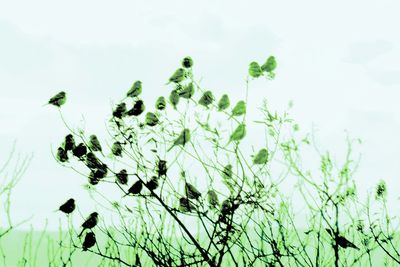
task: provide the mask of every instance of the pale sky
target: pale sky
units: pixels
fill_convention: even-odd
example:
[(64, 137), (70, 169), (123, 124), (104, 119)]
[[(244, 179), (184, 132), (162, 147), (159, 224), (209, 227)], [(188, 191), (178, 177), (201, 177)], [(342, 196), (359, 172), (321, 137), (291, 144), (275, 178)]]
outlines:
[[(56, 147), (67, 132), (54, 108), (41, 106), (53, 95), (62, 89), (68, 92), (68, 102), (63, 109), (68, 121), (76, 126), (84, 115), (86, 119), (86, 128), (89, 132), (104, 133), (105, 116), (109, 113), (110, 103), (119, 100), (135, 80), (143, 80), (144, 97), (151, 99), (160, 94), (168, 95), (165, 82), (184, 56), (189, 55), (195, 60), (195, 71), (205, 87), (213, 88), (218, 93), (226, 92), (239, 98), (243, 96), (248, 64), (255, 60), (261, 62), (273, 54), (278, 60), (277, 78), (271, 82), (258, 81), (252, 84), (248, 106), (260, 106), (262, 97), (267, 98), (272, 109), (283, 110), (291, 99), (294, 103), (292, 117), (298, 121), (302, 130), (309, 131), (315, 126), (319, 143), (340, 158), (345, 146), (345, 129), (354, 137), (359, 137), (364, 143), (358, 150), (363, 158), (356, 178), (361, 192), (373, 188), (379, 179), (385, 179), (389, 185), (389, 195), (394, 199), (400, 196), (400, 166), (398, 162), (400, 127), (399, 89), (400, 85), (400, 36), (398, 32), (400, 3), (396, 1), (316, 1), (137, 1), (0, 1), (0, 134), (1, 162), (5, 159), (13, 141), (17, 140), (17, 151), (35, 154), (30, 167), (13, 194), (13, 216), (16, 221), (34, 215), (31, 223), (39, 230), (49, 218), (49, 228), (56, 228), (60, 214), (51, 212), (71, 195), (86, 200), (86, 192), (81, 188), (86, 179), (58, 165), (51, 155), (51, 146)], [(90, 212), (93, 206), (88, 199), (89, 203), (80, 209), (85, 213)]]

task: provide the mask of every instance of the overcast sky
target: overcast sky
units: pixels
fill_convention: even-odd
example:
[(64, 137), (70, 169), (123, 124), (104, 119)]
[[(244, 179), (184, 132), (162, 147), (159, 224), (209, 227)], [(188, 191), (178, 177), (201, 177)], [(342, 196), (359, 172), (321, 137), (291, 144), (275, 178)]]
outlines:
[[(262, 97), (267, 98), (273, 109), (283, 110), (291, 99), (295, 105), (291, 114), (306, 132), (316, 127), (319, 143), (334, 153), (344, 147), (346, 129), (351, 136), (361, 138), (364, 143), (358, 150), (363, 156), (356, 178), (362, 191), (372, 188), (380, 178), (389, 182), (389, 194), (397, 198), (400, 194), (400, 165), (398, 159), (400, 128), (400, 68), (399, 1), (376, 1), (215, 1), (51, 1), (38, 0), (34, 1), (0, 1), (0, 161), (5, 159), (13, 141), (17, 139), (17, 150), (26, 154), (33, 153), (34, 157), (30, 167), (13, 194), (13, 217), (17, 220), (33, 215), (32, 224), (37, 228), (42, 228), (47, 217), (51, 228), (57, 227), (59, 215), (51, 212), (70, 195), (84, 200), (86, 193), (81, 189), (85, 179), (59, 166), (51, 156), (51, 146), (56, 147), (67, 132), (54, 108), (41, 106), (53, 95), (62, 89), (68, 92), (68, 102), (63, 109), (68, 121), (77, 126), (85, 115), (88, 132), (104, 132), (105, 116), (109, 114), (110, 103), (121, 98), (134, 80), (141, 79), (144, 85), (144, 97), (153, 97), (159, 94), (166, 94), (165, 82), (184, 56), (189, 55), (194, 59), (197, 76), (202, 77), (204, 86), (239, 97), (243, 96), (248, 64), (254, 60), (262, 62), (270, 55), (275, 55), (279, 64), (275, 81), (269, 82), (257, 82), (251, 87), (249, 106), (260, 106)], [(93, 206), (89, 202), (87, 207), (80, 207), (85, 212), (90, 212)]]

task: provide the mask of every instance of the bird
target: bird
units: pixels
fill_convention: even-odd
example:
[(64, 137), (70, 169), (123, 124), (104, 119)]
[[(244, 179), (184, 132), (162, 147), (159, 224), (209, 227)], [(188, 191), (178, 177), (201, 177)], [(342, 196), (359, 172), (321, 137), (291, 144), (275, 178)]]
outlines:
[(183, 58), (182, 62), (182, 66), (185, 68), (191, 68), (193, 65), (193, 61), (191, 57), (189, 56), (185, 56), (187, 57)]
[(88, 147), (93, 151), (100, 151), (101, 153), (102, 149), (102, 148), (98, 139), (97, 136), (93, 134), (94, 135), (90, 135), (89, 140)]
[(156, 100), (155, 107), (158, 110), (164, 110), (166, 106), (166, 102), (165, 97), (161, 96)]
[(81, 225), (83, 229), (82, 230), (78, 236), (79, 237), (81, 236), (86, 229), (91, 229), (95, 227), (97, 225), (98, 221), (98, 213), (96, 212), (92, 212), (87, 218)]
[(196, 200), (200, 198), (201, 197), (201, 193), (191, 184), (186, 182), (185, 185), (185, 192), (188, 199), (196, 199)]
[(334, 233), (331, 229), (327, 228), (325, 230), (329, 233), (334, 240), (335, 240), (336, 244), (343, 248), (353, 248), (359, 250), (359, 248), (353, 243), (344, 237), (338, 234), (336, 236)]
[(242, 100), (238, 102), (232, 110), (232, 114), (231, 114), (230, 118), (234, 116), (240, 116), (246, 113), (246, 105), (245, 101)]
[(67, 162), (68, 160), (68, 155), (66, 150), (65, 150), (61, 147), (60, 146), (57, 150), (57, 154), (56, 156), (58, 161), (62, 162), (63, 163)]
[(122, 102), (123, 103), (118, 104), (113, 112), (113, 116), (116, 118), (121, 119), (124, 115), (125, 117), (127, 109), (126, 107), (126, 103)]
[(135, 195), (140, 193), (143, 187), (143, 184), (141, 180), (136, 181), (128, 190), (128, 193), (126, 195), (132, 194)]
[(87, 151), (87, 150), (86, 146), (82, 143), (78, 144), (75, 148), (73, 148), (72, 152), (74, 156), (80, 158), (85, 155), (86, 155)]
[(93, 247), (96, 243), (96, 238), (94, 233), (92, 232), (88, 232), (85, 236), (84, 242), (82, 244), (82, 249), (83, 251), (87, 251), (89, 248)]
[(228, 143), (232, 141), (241, 141), (239, 140), (243, 139), (246, 134), (246, 128), (244, 123), (242, 123), (237, 126), (237, 127), (233, 132), (230, 137), (230, 139)]
[(179, 210), (182, 212), (190, 212), (196, 208), (190, 201), (188, 198), (182, 197), (179, 200)]
[(229, 199), (224, 200), (221, 205), (221, 211), (222, 215), (226, 215), (230, 213), (232, 209), (232, 203), (231, 199), (227, 198)]
[(72, 151), (75, 147), (75, 142), (74, 138), (72, 134), (69, 134), (65, 136), (64, 146), (64, 150), (67, 151)]
[(63, 91), (62, 91), (58, 93), (54, 96), (49, 99), (48, 104), (53, 105), (57, 107), (61, 107), (66, 101), (66, 93)]
[(169, 79), (169, 82), (167, 84), (171, 82), (175, 83), (179, 83), (183, 81), (186, 77), (186, 73), (185, 69), (181, 68), (178, 68), (172, 75)]
[(142, 82), (138, 80), (139, 81), (135, 81), (130, 89), (127, 93), (127, 97), (135, 97), (139, 96), (142, 92)]
[(158, 185), (159, 185), (158, 178), (159, 177), (154, 176), (146, 183), (146, 187), (150, 190), (152, 191), (156, 189), (157, 189)]
[(262, 70), (259, 64), (258, 63), (253, 61), (253, 62), (250, 63), (248, 72), (251, 77), (256, 78), (260, 77), (262, 74)]
[(212, 189), (210, 189), (207, 194), (208, 196), (208, 201), (211, 208), (215, 208), (215, 207), (219, 206), (219, 202), (217, 193)]
[(159, 177), (163, 176), (167, 174), (167, 161), (163, 160), (159, 160), (157, 164), (157, 171), (158, 177)]
[(206, 91), (202, 96), (198, 102), (201, 105), (205, 106), (207, 109), (208, 107), (215, 99), (211, 91)]
[(271, 72), (276, 69), (277, 65), (277, 64), (276, 60), (274, 56), (270, 56), (266, 61), (261, 67), (262, 71), (267, 72)]
[(117, 180), (120, 184), (125, 184), (123, 185), (127, 184), (128, 180), (128, 176), (127, 171), (126, 169), (122, 169), (119, 173), (116, 174)]
[(229, 107), (230, 105), (230, 100), (228, 95), (227, 94), (223, 94), (221, 98), (218, 103), (218, 111), (222, 111)]
[(98, 159), (94, 153), (90, 152), (88, 153), (87, 153), (85, 161), (86, 165), (89, 169), (94, 169), (98, 168), (101, 164), (101, 163)]
[(178, 90), (174, 89), (175, 90), (172, 90), (169, 96), (169, 100), (171, 104), (176, 111), (177, 107), (177, 106), (179, 102), (180, 96), (179, 98)]
[(189, 99), (193, 96), (195, 92), (193, 83), (189, 83), (189, 84), (181, 88), (182, 89), (178, 91), (178, 95), (183, 98), (188, 99)]
[(66, 214), (68, 214), (72, 213), (75, 209), (76, 205), (75, 207), (75, 200), (72, 198), (69, 199), (63, 204), (59, 207), (59, 211), (61, 211)]
[(153, 112), (148, 112), (146, 115), (145, 120), (145, 124), (149, 126), (154, 126), (158, 124), (159, 120), (156, 114), (152, 113)]
[(232, 178), (232, 166), (233, 165), (229, 164), (225, 166), (222, 172), (222, 176), (224, 179), (225, 180)]
[(114, 142), (111, 149), (112, 154), (116, 156), (122, 156), (122, 147), (121, 143), (117, 141), (118, 142)]
[(138, 116), (144, 112), (145, 108), (145, 106), (143, 100), (137, 100), (134, 104), (132, 108), (128, 111), (126, 113), (127, 115), (132, 116)]
[(253, 160), (253, 164), (263, 164), (267, 163), (269, 154), (267, 149), (263, 148), (254, 156)]
[(190, 130), (186, 128), (184, 129), (183, 129), (179, 136), (175, 140), (173, 144), (167, 151), (168, 152), (175, 146), (176, 146), (180, 145), (185, 146), (186, 143), (190, 141), (191, 136), (190, 131)]

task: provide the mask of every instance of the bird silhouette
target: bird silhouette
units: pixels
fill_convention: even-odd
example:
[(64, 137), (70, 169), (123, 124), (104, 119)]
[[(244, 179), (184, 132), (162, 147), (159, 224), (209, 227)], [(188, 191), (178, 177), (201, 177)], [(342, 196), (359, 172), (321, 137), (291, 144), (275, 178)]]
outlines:
[(129, 111), (128, 110), (126, 114), (130, 116), (138, 116), (144, 112), (145, 108), (144, 102), (141, 100), (137, 100), (134, 104), (132, 108)]
[(125, 184), (123, 185), (127, 184), (128, 180), (128, 176), (127, 171), (126, 169), (122, 169), (119, 173), (116, 174), (117, 180), (120, 184)]
[(57, 107), (61, 107), (66, 101), (66, 93), (63, 91), (61, 91), (51, 98), (50, 99), (47, 103), (53, 105)]
[(102, 149), (102, 148), (98, 139), (96, 135), (90, 135), (89, 140), (88, 147), (93, 151), (100, 151), (101, 153)]
[(74, 138), (72, 134), (69, 134), (65, 136), (64, 145), (65, 152), (66, 151), (72, 151), (75, 147), (75, 142)]
[(253, 164), (263, 164), (267, 163), (269, 154), (267, 149), (263, 148), (254, 156), (253, 160)]
[(157, 164), (157, 171), (158, 177), (159, 177), (163, 176), (167, 174), (167, 161), (163, 160), (159, 160)]
[(129, 188), (127, 193), (126, 195), (132, 194), (135, 195), (140, 193), (143, 187), (143, 184), (141, 180), (136, 181), (130, 188)]
[(244, 137), (246, 134), (246, 129), (245, 124), (242, 123), (237, 126), (237, 127), (233, 132), (230, 137), (230, 139), (228, 143), (232, 141), (239, 141), (244, 138)]
[(159, 120), (156, 114), (152, 113), (153, 112), (148, 112), (146, 115), (145, 120), (145, 124), (149, 126), (154, 126), (158, 124)]
[(218, 103), (218, 111), (222, 111), (226, 109), (230, 106), (230, 102), (229, 97), (227, 94), (224, 94), (221, 98)]
[(87, 251), (89, 248), (93, 247), (96, 243), (96, 238), (94, 233), (92, 232), (88, 232), (85, 236), (84, 242), (82, 244), (82, 249), (83, 251)]
[(188, 85), (181, 87), (181, 90), (178, 90), (178, 95), (183, 98), (188, 99), (189, 99), (193, 96), (195, 92), (193, 83), (189, 83)]
[(180, 134), (177, 139), (176, 138), (173, 144), (167, 151), (168, 152), (175, 146), (181, 145), (183, 146), (188, 142), (189, 142), (191, 137), (190, 130), (186, 128), (185, 129), (184, 128)]
[(175, 90), (172, 90), (169, 96), (169, 100), (171, 104), (176, 111), (177, 107), (177, 106), (179, 102), (180, 96), (179, 98), (178, 90), (174, 89)]
[(186, 182), (185, 185), (185, 192), (188, 199), (196, 199), (196, 200), (200, 198), (201, 197), (201, 193), (191, 184)]
[(69, 199), (63, 204), (59, 207), (59, 210), (66, 214), (68, 214), (72, 213), (75, 209), (75, 200), (72, 198)]
[(154, 176), (146, 183), (146, 187), (150, 190), (152, 191), (156, 189), (157, 189), (158, 185), (159, 185), (158, 178), (159, 177)]
[(166, 102), (165, 97), (161, 96), (156, 100), (155, 107), (158, 110), (164, 110), (166, 106)]
[(95, 227), (97, 225), (98, 221), (98, 213), (96, 212), (92, 212), (87, 218), (81, 225), (83, 229), (82, 230), (78, 236), (79, 237), (81, 236), (86, 229), (91, 229)]
[(93, 169), (99, 168), (101, 166), (101, 162), (98, 159), (94, 153), (90, 152), (86, 155), (85, 163), (88, 168)]
[(182, 212), (190, 212), (194, 210), (195, 210), (196, 207), (192, 204), (188, 198), (183, 197), (179, 199), (179, 210)]
[(126, 103), (122, 102), (123, 103), (118, 104), (113, 112), (113, 116), (116, 118), (120, 119), (126, 115), (127, 107), (126, 108)]
[(199, 101), (197, 102), (201, 105), (205, 106), (207, 109), (208, 107), (215, 99), (211, 91), (206, 91), (201, 97)]
[(240, 116), (246, 113), (246, 105), (245, 101), (242, 100), (238, 102), (232, 110), (231, 117), (234, 116)]
[(343, 248), (353, 248), (359, 250), (359, 248), (353, 243), (344, 237), (338, 234), (336, 236), (334, 233), (331, 229), (327, 228), (325, 230), (329, 233), (334, 240), (335, 240), (336, 244)]
[(135, 97), (139, 96), (142, 92), (142, 82), (140, 81), (135, 81), (130, 89), (127, 93), (127, 97)]
[(191, 68), (193, 65), (193, 61), (191, 57), (188, 56), (186, 57), (182, 60), (182, 66), (185, 68)]
[(56, 156), (58, 161), (62, 162), (63, 163), (67, 162), (68, 160), (68, 155), (66, 150), (65, 150), (61, 147), (60, 146), (57, 150), (57, 154)]
[(169, 81), (168, 83), (172, 82), (175, 83), (179, 83), (183, 81), (186, 77), (186, 73), (185, 69), (181, 68), (178, 68), (169, 79)]
[(122, 156), (122, 147), (121, 143), (117, 141), (118, 142), (114, 142), (111, 148), (111, 151), (113, 155), (118, 156)]
[(84, 156), (85, 154), (86, 156), (87, 150), (86, 146), (82, 143), (78, 144), (72, 151), (73, 155), (76, 157), (80, 158)]
[(260, 66), (257, 62), (251, 62), (249, 66), (249, 71), (248, 71), (250, 76), (254, 78), (257, 78), (261, 76), (262, 74), (262, 70)]
[(267, 72), (271, 72), (276, 69), (277, 65), (277, 64), (276, 60), (274, 56), (270, 56), (266, 61), (261, 67), (262, 71)]
[(208, 197), (208, 201), (211, 208), (217, 208), (215, 207), (219, 206), (219, 202), (217, 193), (212, 189), (210, 189), (207, 193)]

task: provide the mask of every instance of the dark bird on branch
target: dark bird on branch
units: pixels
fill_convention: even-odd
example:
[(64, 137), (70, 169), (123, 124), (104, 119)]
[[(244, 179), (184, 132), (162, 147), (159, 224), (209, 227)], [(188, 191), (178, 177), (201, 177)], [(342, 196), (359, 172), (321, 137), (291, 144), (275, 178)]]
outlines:
[(69, 134), (65, 136), (64, 147), (65, 151), (72, 151), (75, 147), (75, 142), (74, 138), (72, 134)]
[(137, 100), (134, 105), (126, 114), (130, 116), (138, 116), (144, 112), (145, 108), (144, 102), (141, 100)]
[(63, 204), (59, 207), (59, 210), (66, 214), (68, 214), (72, 213), (75, 209), (75, 200), (72, 198), (69, 199)]
[(102, 152), (102, 148), (98, 139), (96, 135), (91, 135), (89, 138), (89, 145), (88, 143), (89, 148), (93, 151), (98, 151)]
[(72, 151), (73, 155), (76, 157), (80, 158), (85, 155), (86, 155), (87, 151), (87, 150), (86, 146), (82, 143), (78, 144)]
[(136, 181), (128, 190), (128, 193), (125, 195), (134, 194), (132, 195), (138, 194), (140, 193), (143, 187), (143, 184), (141, 180)]
[(84, 241), (82, 245), (82, 249), (83, 251), (87, 251), (89, 248), (93, 247), (96, 243), (96, 238), (94, 233), (92, 232), (88, 232), (85, 237)]
[(64, 163), (68, 161), (68, 156), (67, 151), (62, 148), (63, 147), (59, 147), (57, 151), (57, 155), (56, 156), (58, 161), (62, 162), (63, 163)]
[(186, 183), (185, 186), (185, 191), (187, 198), (192, 199), (199, 199), (201, 197), (201, 193), (192, 185), (190, 183)]
[(48, 104), (53, 105), (57, 107), (61, 107), (66, 101), (66, 93), (63, 91), (61, 91), (51, 98), (50, 99), (48, 102)]
[(81, 225), (83, 229), (82, 230), (78, 236), (79, 237), (81, 236), (86, 229), (91, 229), (95, 227), (97, 225), (98, 221), (98, 213), (96, 212), (92, 212), (88, 217), (83, 223), (82, 225)]
[(353, 243), (344, 237), (338, 234), (336, 236), (334, 233), (331, 229), (327, 228), (325, 230), (329, 233), (334, 240), (335, 240), (336, 244), (343, 248), (353, 248), (359, 250), (359, 248)]

